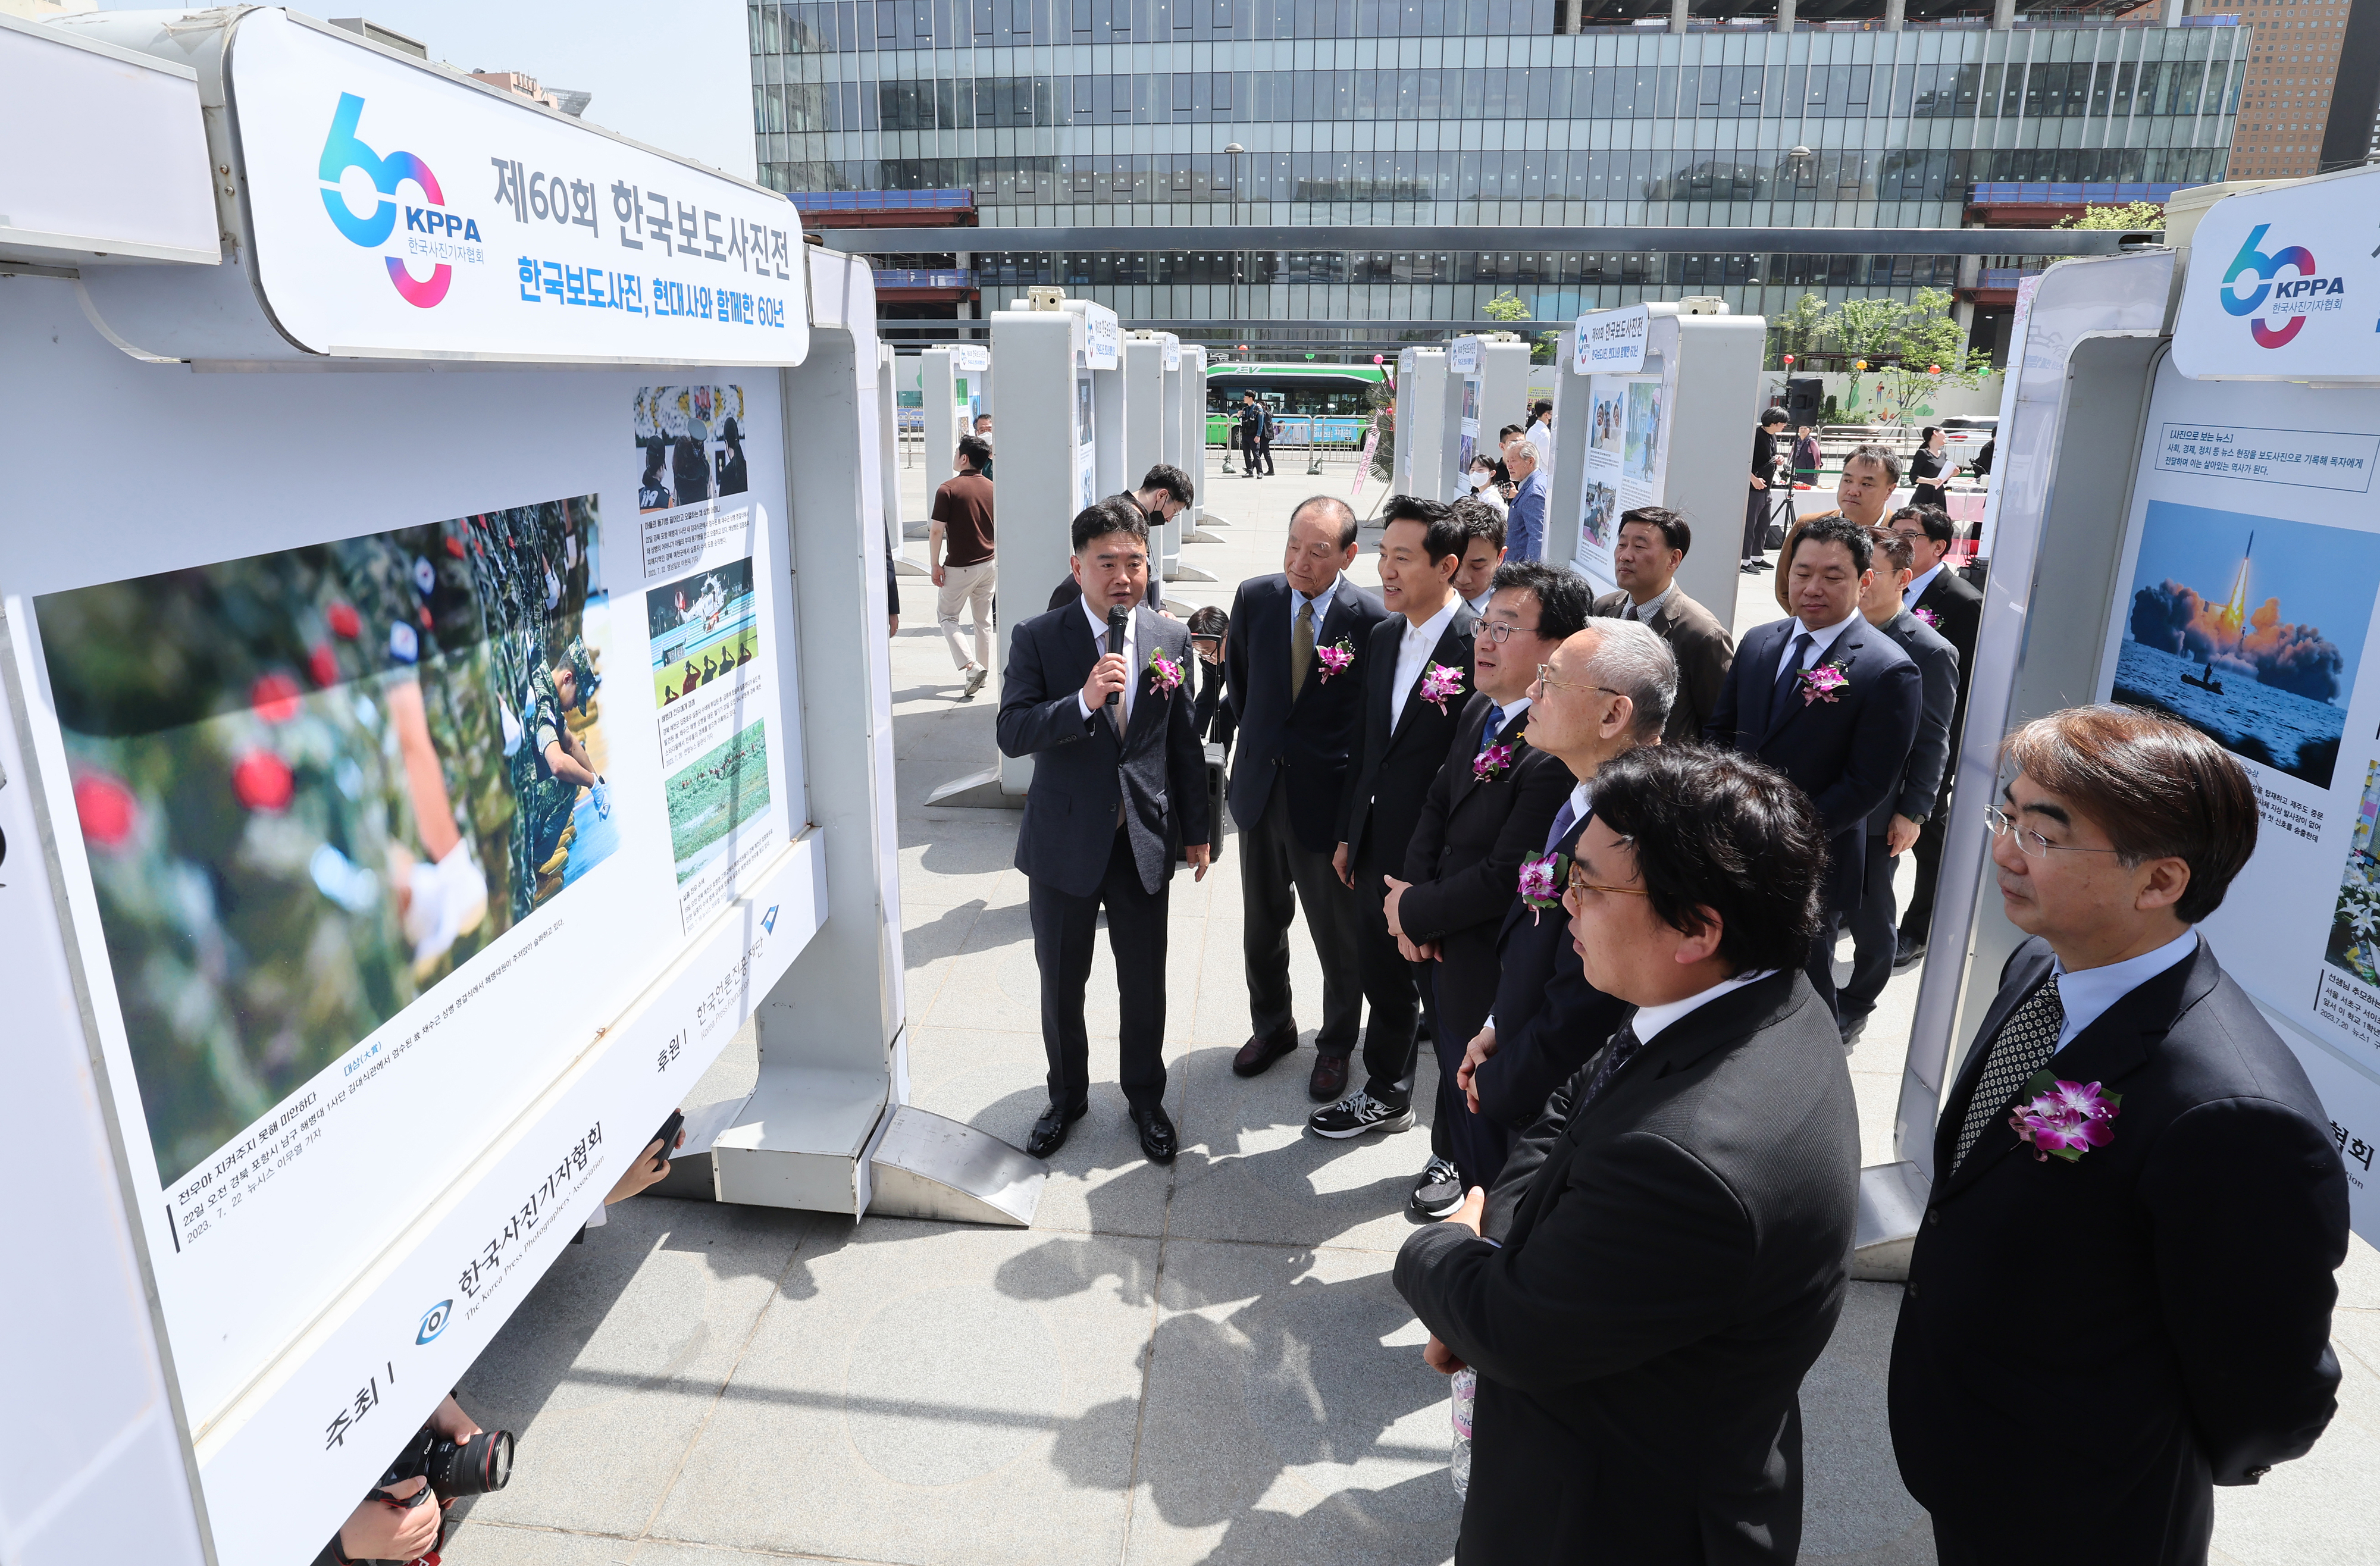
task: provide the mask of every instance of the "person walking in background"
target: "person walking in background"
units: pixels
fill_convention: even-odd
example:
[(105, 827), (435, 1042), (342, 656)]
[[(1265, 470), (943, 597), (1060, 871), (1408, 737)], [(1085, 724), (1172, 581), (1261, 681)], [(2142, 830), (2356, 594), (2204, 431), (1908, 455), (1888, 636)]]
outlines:
[(1527, 438), (1536, 443), (1548, 460), (1552, 452), (1552, 420), (1554, 406), (1551, 400), (1540, 398), (1533, 403), (1531, 408), (1531, 421), (1526, 432)]
[(1243, 476), (1256, 476), (1258, 443), (1263, 423), (1264, 411), (1253, 390), (1245, 390), (1237, 414), (1236, 428), (1243, 466)]
[(1555, 757), (1576, 781), (1543, 840), (1536, 886), (1520, 886), (1506, 911), (1498, 938), (1499, 980), (1492, 1011), (1467, 1046), (1454, 1082), (1475, 1123), (1468, 1134), (1489, 1164), (1475, 1183), (1493, 1188), (1512, 1138), (1535, 1123), (1552, 1095), (1611, 1035), (1624, 1018), (1627, 1005), (1590, 985), (1558, 904), (1561, 878), (1592, 814), (1594, 779), (1603, 764), (1643, 745), (1659, 744), (1677, 687), (1677, 669), (1670, 647), (1647, 627), (1631, 619), (1593, 618), (1552, 653), (1531, 691), (1528, 736), (1532, 746)]
[(1698, 742), (1735, 655), (1732, 638), (1713, 614), (1677, 586), (1675, 575), (1691, 547), (1691, 528), (1682, 516), (1663, 507), (1640, 507), (1623, 513), (1614, 545), (1614, 575), (1621, 588), (1595, 601), (1595, 615), (1633, 619), (1649, 626), (1670, 645), (1677, 662), (1679, 684), (1663, 734), (1669, 744)]
[[(1028, 880), (1028, 907), (1039, 977), (1049, 1099), (1025, 1147), (1037, 1159), (1052, 1155), (1088, 1106), (1088, 1041), (1083, 1007), (1099, 917), (1105, 913), (1119, 991), (1119, 1080), (1144, 1154), (1161, 1166), (1176, 1157), (1175, 1129), (1164, 1108), (1168, 890), (1177, 856), (1185, 857), (1201, 880), (1212, 857), (1204, 753), (1193, 731), (1193, 695), (1181, 687), (1192, 653), (1187, 627), (1142, 607), (1148, 564), (1147, 518), (1135, 508), (1108, 500), (1079, 513), (1072, 524), (1073, 563), (1082, 598), (1014, 626), (995, 730), (1002, 755), (1035, 759), (1035, 779), (1019, 828), (1015, 864)], [(1121, 613), (1123, 651), (1110, 651), (1110, 613)]]
[[(960, 437), (955, 456), (956, 476), (937, 488), (931, 505), (929, 542), (930, 576), (937, 591), (937, 621), (964, 681), (962, 699), (971, 699), (986, 682), (991, 656), (995, 584), (993, 485), (981, 472), (991, 457), (989, 443), (969, 433)], [(973, 635), (972, 656), (959, 635), (961, 607), (970, 609)]]
[(1923, 429), (1920, 446), (1912, 458), (1910, 476), (1912, 484), (1912, 505), (1940, 508), (1947, 514), (1947, 481), (1962, 470), (1946, 455), (1944, 431), (1939, 427), (1928, 426)]
[[(1493, 507), (1475, 492), (1452, 503), (1451, 512), (1463, 530), (1467, 543), (1454, 582), (1456, 592), (1476, 614), (1484, 614), (1492, 593), (1495, 573), (1505, 558), (1506, 519), (1500, 503)], [(1479, 471), (1479, 459), (1475, 459), (1475, 474)]]
[(1471, 1114), (1455, 1083), (1466, 1049), (1492, 1010), (1499, 982), (1498, 937), (1523, 860), (1537, 856), (1551, 823), (1576, 781), (1559, 760), (1529, 745), (1524, 734), (1538, 667), (1587, 622), (1592, 592), (1583, 577), (1535, 562), (1501, 566), (1494, 580), (1489, 609), (1474, 625), (1475, 691), (1427, 793), (1400, 873), (1387, 880), (1386, 919), (1402, 954), (1415, 965), (1439, 1068), (1429, 1159), (1407, 1205), (1415, 1215), (1438, 1219), (1460, 1205), (1468, 1185), (1484, 1183), (1502, 1161), (1502, 1138)]
[(1795, 617), (1757, 625), (1742, 641), (1705, 734), (1708, 743), (1755, 756), (1782, 771), (1808, 795), (1825, 829), (1830, 863), (1817, 935), (1809, 951), (1809, 982), (1831, 1011), (1834, 1005), (1833, 949), (1840, 917), (1857, 907), (1863, 887), (1867, 819), (1900, 786), (1917, 731), (1922, 697), (1918, 670), (1900, 646), (1857, 613), (1873, 563), (1872, 535), (1841, 517), (1827, 516), (1806, 523), (1784, 577), (1794, 599)]
[(1815, 487), (1822, 459), (1821, 449), (1815, 427), (1805, 424), (1801, 426), (1792, 443), (1790, 463), (1793, 483), (1797, 487)]
[(1911, 576), (1912, 551), (1908, 540), (1888, 530), (1876, 529), (1875, 564), (1859, 606), (1867, 622), (1898, 642), (1918, 668), (1922, 688), (1919, 725), (1901, 783), (1869, 817), (1862, 897), (1848, 919), (1854, 947), (1852, 972), (1838, 999), (1846, 1047), (1855, 1044), (1893, 969), (1896, 953), (1894, 874), (1898, 856), (1909, 850), (1936, 807), (1949, 755), (1952, 719), (1960, 683), (1960, 658), (1954, 647), (1902, 606), (1901, 590)]
[(1473, 679), (1473, 614), (1452, 590), (1465, 540), (1446, 505), (1416, 497), (1398, 495), (1388, 499), (1378, 560), (1386, 617), (1355, 650), (1350, 673), (1363, 685), (1350, 741), (1351, 768), (1342, 799), (1332, 868), (1355, 894), (1364, 921), (1357, 953), (1368, 1014), (1364, 1049), (1366, 1086), (1309, 1117), (1308, 1125), (1318, 1135), (1335, 1139), (1410, 1127), (1418, 1005), (1415, 974), (1389, 930), (1385, 912), (1386, 877), (1402, 872), (1428, 787), (1454, 740)]
[[(1857, 1210), (1859, 1117), (1828, 1010), (1798, 970), (1813, 934), (1827, 851), (1806, 795), (1750, 757), (1655, 745), (1606, 762), (1595, 778), (1595, 814), (1580, 839), (1562, 903), (1591, 983), (1636, 1008), (1595, 1060), (1573, 1074), (1512, 1152), (1493, 1194), (1475, 1189), (1444, 1222), (1422, 1226), (1400, 1248), (1392, 1282), (1430, 1334), (1423, 1357), (1435, 1369), (1477, 1371), (1471, 1474), (1454, 1558), (1459, 1566), (1587, 1561), (1786, 1566), (1797, 1558), (1803, 1517), (1800, 1387), (1841, 1315)], [(2019, 1522), (2032, 1515), (2013, 1487), (1998, 1497)]]
[(1343, 1090), (1361, 1018), (1360, 912), (1354, 892), (1332, 868), (1342, 803), (1364, 689), (1364, 672), (1351, 663), (1387, 613), (1378, 596), (1343, 575), (1357, 554), (1358, 520), (1344, 501), (1328, 495), (1309, 498), (1292, 512), (1282, 573), (1245, 580), (1233, 595), (1225, 662), (1228, 702), (1239, 726), (1227, 797), (1240, 842), (1244, 965), (1253, 1033), (1232, 1059), (1235, 1074), (1253, 1077), (1297, 1048), (1299, 1033), (1293, 1008), (1289, 929), (1301, 907), (1323, 977), (1323, 1009), (1308, 1093), (1318, 1101), (1334, 1101)]
[[(2341, 1369), (2330, 1341), (2336, 1280), (2349, 1244), (2349, 1183), (2330, 1121), (2297, 1059), (2197, 932), (2257, 846), (2256, 788), (2240, 763), (2196, 729), (2128, 707), (2072, 708), (2024, 724), (2003, 747), (2010, 777), (1987, 819), (2002, 909), (2023, 935), (1943, 1102), (1934, 1149), (1934, 1177), (1893, 1342), (1888, 1402), (1895, 1452), (1908, 1492), (1928, 1511), (1941, 1566), (1997, 1566), (2038, 1553), (2043, 1540), (2074, 1561), (2192, 1566), (2208, 1559), (2215, 1487), (2249, 1485), (2311, 1450), (2335, 1415)], [(2094, 1416), (2046, 1419), (2028, 1387), (2076, 1353), (2085, 1357)], [(2060, 1248), (2055, 1284), (2044, 1286), (2041, 1243), (2052, 1234), (2088, 1238)]]
[(1786, 424), (1789, 417), (1781, 407), (1770, 407), (1764, 412), (1755, 432), (1740, 569), (1749, 574), (1771, 569), (1766, 559), (1766, 534), (1776, 507), (1773, 488), (1778, 481), (1778, 433)]
[(1910, 904), (1901, 917), (1894, 972), (1906, 971), (1925, 957), (1940, 866), (1957, 752), (1960, 746), (1980, 624), (1983, 594), (1948, 564), (1955, 527), (1940, 508), (1909, 506), (1894, 512), (1888, 526), (1911, 544), (1913, 575), (1902, 592), (1903, 605), (1917, 618), (1939, 633), (1958, 651), (1959, 677), (1949, 738), (1951, 762), (1945, 770), (1934, 809), (1925, 818), (1914, 846), (1915, 876)]
[(1544, 558), (1547, 495), (1546, 450), (1524, 436), (1506, 447), (1506, 462), (1515, 484), (1506, 520), (1506, 557), (1514, 561), (1536, 561)]

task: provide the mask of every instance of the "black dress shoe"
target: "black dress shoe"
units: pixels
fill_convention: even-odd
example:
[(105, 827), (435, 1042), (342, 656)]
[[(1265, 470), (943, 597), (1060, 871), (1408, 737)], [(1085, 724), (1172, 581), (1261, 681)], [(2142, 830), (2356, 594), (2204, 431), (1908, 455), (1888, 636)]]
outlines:
[(1062, 1147), (1066, 1138), (1068, 1127), (1087, 1111), (1087, 1102), (1064, 1110), (1053, 1102), (1048, 1106), (1035, 1123), (1026, 1144), (1026, 1150), (1030, 1157), (1046, 1159)]
[(1916, 965), (1924, 959), (1926, 950), (1926, 941), (1902, 934), (1897, 938), (1897, 947), (1891, 972), (1895, 974), (1904, 973)]
[(1137, 1129), (1141, 1147), (1151, 1161), (1160, 1165), (1172, 1165), (1177, 1151), (1175, 1127), (1160, 1104), (1132, 1109), (1130, 1117)]
[(1318, 1055), (1309, 1080), (1309, 1097), (1317, 1102), (1335, 1102), (1345, 1094), (1349, 1066), (1347, 1055)]
[(1235, 1054), (1232, 1066), (1235, 1075), (1251, 1077), (1264, 1072), (1270, 1064), (1296, 1049), (1298, 1038), (1294, 1025), (1269, 1037), (1252, 1036)]

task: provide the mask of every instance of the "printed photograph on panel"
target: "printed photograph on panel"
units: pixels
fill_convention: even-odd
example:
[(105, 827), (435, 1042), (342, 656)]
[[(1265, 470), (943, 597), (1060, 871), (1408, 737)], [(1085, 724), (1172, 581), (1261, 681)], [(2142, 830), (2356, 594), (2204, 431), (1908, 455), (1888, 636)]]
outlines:
[(1633, 381), (1628, 384), (1624, 432), (1623, 470), (1627, 478), (1648, 481), (1658, 469), (1659, 456), (1661, 384), (1658, 380)]
[(2331, 783), (2380, 572), (2380, 535), (2220, 510), (2150, 502), (2112, 686), (2115, 700), (2171, 714), (2205, 733), (2234, 753), (2326, 789)]
[(656, 706), (670, 706), (754, 660), (759, 649), (752, 560), (747, 556), (647, 590), (648, 629)]
[(771, 799), (765, 722), (758, 719), (667, 779), (668, 807), (678, 881), (682, 884), (726, 850), (735, 829), (765, 809)]
[(1625, 390), (1621, 383), (1597, 379), (1591, 401), (1592, 442), (1595, 450), (1618, 454), (1622, 450), (1624, 420)]
[(2374, 843), (2375, 823), (2380, 821), (2380, 761), (2369, 766), (2334, 912), (2334, 922), (2325, 951), (2325, 961), (2368, 985), (2380, 989), (2380, 850)]
[(161, 1178), (169, 1186), (304, 1082), (614, 851), (600, 698), (603, 657), (587, 637), (586, 609), (601, 601), (597, 502), (587, 495), (50, 595), (35, 606), (109, 957)]
[(743, 388), (727, 386), (662, 386), (640, 388), (635, 398), (635, 439), (644, 457), (638, 485), (639, 512), (650, 513), (746, 492), (748, 487), (743, 442), (747, 427)]
[(1591, 477), (1585, 482), (1582, 533), (1586, 545), (1608, 551), (1611, 543), (1619, 509), (1617, 493), (1612, 486), (1598, 482)]

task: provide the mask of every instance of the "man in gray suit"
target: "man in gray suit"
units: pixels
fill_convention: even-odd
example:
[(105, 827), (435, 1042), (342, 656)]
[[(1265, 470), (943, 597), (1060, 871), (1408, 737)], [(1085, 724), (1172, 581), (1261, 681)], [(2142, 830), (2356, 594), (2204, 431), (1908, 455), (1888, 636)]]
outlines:
[(1676, 572), (1692, 546), (1691, 529), (1683, 516), (1666, 508), (1647, 505), (1624, 512), (1614, 545), (1614, 575), (1621, 587), (1597, 600), (1592, 613), (1600, 617), (1632, 618), (1649, 626), (1670, 645), (1677, 663), (1678, 691), (1662, 733), (1664, 744), (1698, 743), (1731, 665), (1735, 644), (1717, 617), (1676, 585)]
[(1960, 683), (1959, 652), (1947, 639), (1903, 606), (1902, 592), (1913, 571), (1913, 549), (1908, 540), (1882, 528), (1875, 529), (1876, 550), (1872, 578), (1861, 597), (1861, 611), (1868, 622), (1897, 641), (1917, 665), (1921, 681), (1921, 718), (1900, 789), (1870, 813), (1862, 901), (1846, 920), (1855, 941), (1852, 976), (1839, 993), (1840, 1019), (1846, 1048), (1855, 1042), (1893, 969), (1896, 948), (1894, 875), (1900, 856), (1917, 841), (1922, 826), (1941, 797), (1939, 783), (1949, 761), (1952, 721)]
[(1087, 1108), (1087, 1041), (1083, 1004), (1099, 916), (1104, 906), (1120, 991), (1120, 1082), (1144, 1152), (1160, 1165), (1175, 1158), (1175, 1130), (1162, 1105), (1168, 887), (1178, 847), (1202, 880), (1211, 857), (1204, 750), (1194, 729), (1189, 629), (1145, 607), (1149, 559), (1148, 520), (1136, 508), (1110, 500), (1084, 510), (1072, 522), (1073, 568), (1082, 598), (1015, 626), (995, 730), (1002, 754), (1036, 760), (1014, 862), (1029, 877), (1028, 904), (1038, 970), (1050, 1099), (1026, 1144), (1033, 1157), (1050, 1157)]

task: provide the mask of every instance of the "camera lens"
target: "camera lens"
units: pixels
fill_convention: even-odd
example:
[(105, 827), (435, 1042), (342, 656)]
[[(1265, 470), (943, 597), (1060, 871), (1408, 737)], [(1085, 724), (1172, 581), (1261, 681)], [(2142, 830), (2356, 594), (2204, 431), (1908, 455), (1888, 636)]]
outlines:
[(430, 1455), (429, 1473), (432, 1487), (442, 1497), (454, 1498), (502, 1490), (509, 1481), (516, 1437), (509, 1430), (484, 1431), (459, 1444), (441, 1440)]

